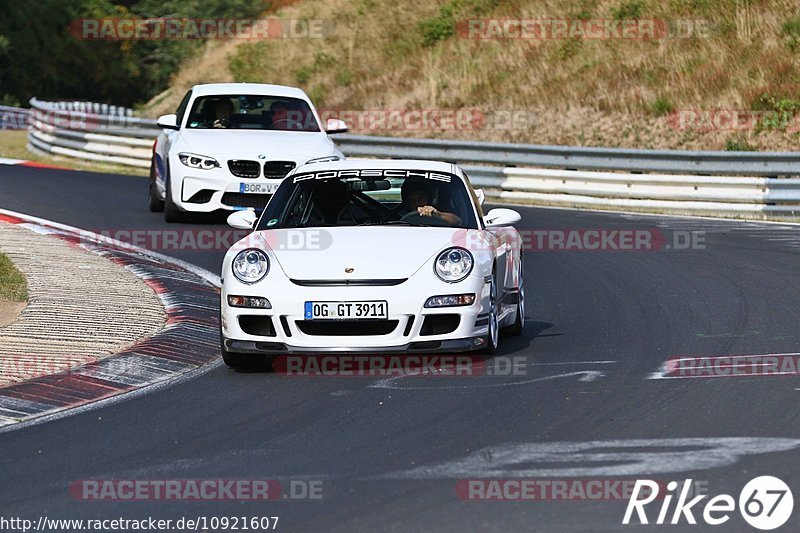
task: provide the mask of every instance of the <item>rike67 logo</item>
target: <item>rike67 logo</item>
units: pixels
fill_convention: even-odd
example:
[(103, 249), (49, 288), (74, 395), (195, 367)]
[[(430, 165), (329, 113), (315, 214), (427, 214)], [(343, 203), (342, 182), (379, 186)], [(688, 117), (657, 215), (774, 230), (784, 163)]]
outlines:
[[(750, 526), (762, 530), (773, 530), (785, 524), (790, 518), (793, 508), (793, 496), (791, 490), (781, 479), (771, 476), (760, 476), (749, 481), (740, 492), (738, 499), (738, 510), (742, 517)], [(694, 513), (700, 513), (704, 522), (713, 526), (725, 524), (737, 509), (737, 503), (733, 496), (726, 494), (720, 494), (709, 499), (701, 505), (702, 501), (708, 497), (705, 493), (689, 499), (693, 480), (687, 479), (681, 484), (673, 480), (666, 485), (667, 493), (660, 501), (660, 509), (654, 523), (659, 525), (663, 524), (698, 523)], [(639, 524), (649, 524), (652, 519), (652, 512), (649, 518), (645, 508), (659, 497), (659, 483), (651, 480), (637, 480), (627, 506), (622, 524), (630, 524), (635, 512)], [(675, 507), (671, 509), (674, 498), (677, 497)]]

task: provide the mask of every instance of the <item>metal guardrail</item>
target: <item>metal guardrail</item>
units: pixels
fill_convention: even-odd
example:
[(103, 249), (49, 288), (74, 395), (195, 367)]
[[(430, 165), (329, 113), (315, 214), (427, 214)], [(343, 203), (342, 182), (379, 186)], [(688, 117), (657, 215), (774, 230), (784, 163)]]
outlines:
[[(347, 135), (335, 135), (334, 140), (347, 156), (446, 160), (460, 163), (476, 186), (485, 188), (487, 199), (541, 205), (595, 209), (619, 209), (632, 211), (761, 219), (772, 218), (800, 218), (800, 178), (788, 178), (800, 174), (800, 152), (776, 152), (669, 151), (571, 147)], [(44, 102), (33, 98), (31, 102), (29, 145), (31, 149), (66, 156), (147, 168), (150, 164), (152, 142), (158, 133), (154, 120), (134, 117), (131, 110), (100, 104), (76, 102)]]
[(134, 117), (131, 109), (103, 104), (83, 102), (45, 102), (34, 98), (30, 100), (31, 106), (29, 148), (35, 151), (76, 158), (143, 168), (149, 168), (153, 141), (159, 132), (155, 120)]
[(764, 176), (800, 175), (800, 153), (794, 152), (668, 151), (631, 149), (533, 145), (466, 141), (416, 139), (390, 137), (346, 136), (337, 137), (337, 144), (345, 153), (350, 152), (365, 156), (382, 157), (433, 159), (511, 167), (524, 166), (589, 170), (610, 170), (630, 172), (657, 172), (691, 174), (714, 174)]
[(22, 130), (27, 128), (30, 110), (22, 108), (4, 106), (0, 106), (0, 130)]

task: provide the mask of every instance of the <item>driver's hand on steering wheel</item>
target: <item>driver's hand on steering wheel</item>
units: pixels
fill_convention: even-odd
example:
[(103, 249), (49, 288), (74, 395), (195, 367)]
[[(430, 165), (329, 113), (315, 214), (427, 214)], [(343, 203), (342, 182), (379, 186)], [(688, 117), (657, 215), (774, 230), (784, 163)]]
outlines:
[(439, 217), (439, 212), (435, 207), (428, 205), (424, 205), (426, 206), (421, 206), (417, 208), (418, 213), (422, 216), (426, 216)]

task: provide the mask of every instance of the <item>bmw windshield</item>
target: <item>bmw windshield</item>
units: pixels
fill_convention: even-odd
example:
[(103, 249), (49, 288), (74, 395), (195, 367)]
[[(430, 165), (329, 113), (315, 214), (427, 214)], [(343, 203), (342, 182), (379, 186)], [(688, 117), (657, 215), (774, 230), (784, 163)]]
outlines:
[(187, 123), (187, 129), (246, 129), (309, 132), (321, 132), (320, 127), (308, 103), (302, 99), (283, 97), (251, 95), (216, 95), (198, 97), (194, 102)]
[(285, 228), (314, 227), (393, 225), (401, 226), (452, 227), (478, 229), (473, 203), (464, 182), (455, 175), (418, 170), (380, 169), (354, 169), (298, 174), (288, 177), (279, 188), (263, 213), (257, 230)]

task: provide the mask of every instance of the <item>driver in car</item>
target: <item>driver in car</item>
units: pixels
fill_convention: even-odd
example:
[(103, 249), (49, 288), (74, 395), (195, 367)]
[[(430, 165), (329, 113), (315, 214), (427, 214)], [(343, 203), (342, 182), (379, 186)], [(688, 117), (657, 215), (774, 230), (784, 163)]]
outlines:
[(441, 211), (433, 206), (436, 202), (437, 194), (436, 186), (424, 178), (412, 177), (406, 179), (401, 186), (401, 192), (402, 204), (408, 213), (412, 213), (415, 211), (421, 216), (426, 216), (439, 218), (448, 224), (454, 226), (462, 224), (462, 219), (455, 214)]
[(205, 126), (213, 128), (231, 128), (231, 119), (233, 112), (233, 105), (230, 99), (226, 98), (219, 98), (208, 101), (204, 107), (204, 114), (206, 115)]

